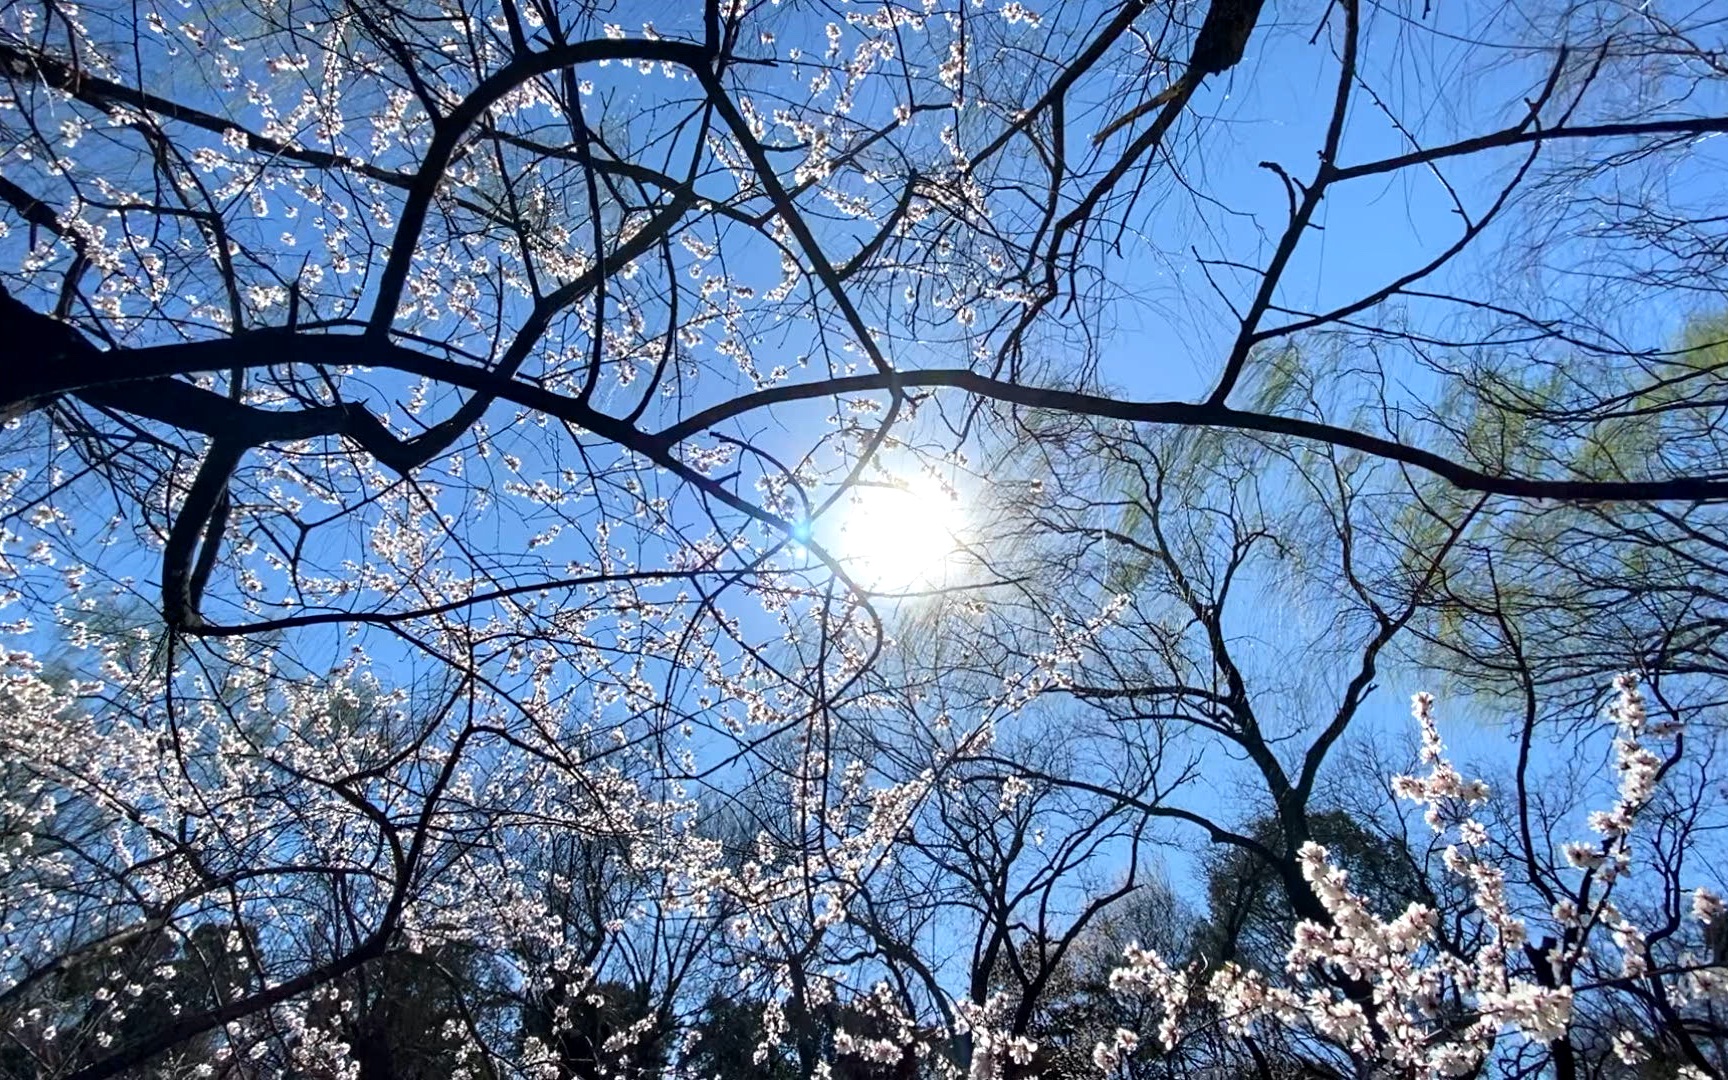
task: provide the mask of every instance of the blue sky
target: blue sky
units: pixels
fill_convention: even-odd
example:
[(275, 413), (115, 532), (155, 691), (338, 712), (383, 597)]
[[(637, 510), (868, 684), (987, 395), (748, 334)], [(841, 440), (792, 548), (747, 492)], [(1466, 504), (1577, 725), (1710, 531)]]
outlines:
[[(1161, 175), (1144, 195), (1152, 207), (1144, 236), (1131, 238), (1120, 257), (1101, 267), (1116, 294), (1100, 359), (1102, 381), (1133, 397), (1191, 399), (1205, 392), (1236, 328), (1226, 306), (1205, 281), (1196, 258), (1262, 262), (1285, 222), (1285, 190), (1261, 160), (1279, 163), (1300, 181), (1311, 175), (1334, 93), (1335, 66), (1327, 57), (1336, 37), (1337, 11), (1317, 42), (1310, 42), (1325, 6), (1317, 3), (1291, 9), (1273, 8), (1241, 67), (1202, 88), (1169, 144), (1184, 175), (1223, 204), (1195, 202)], [(1548, 57), (1541, 50), (1492, 52), (1505, 62), (1487, 62), (1467, 38), (1511, 41), (1526, 33), (1500, 5), (1439, 3), (1421, 25), (1385, 7), (1364, 8), (1369, 45), (1364, 62), (1370, 84), (1428, 145), (1515, 120), (1522, 100), (1540, 84)], [(1329, 308), (1370, 291), (1446, 246), (1459, 226), (1445, 190), (1425, 171), (1415, 169), (1334, 187), (1286, 273), (1282, 301), (1297, 307)], [(829, 401), (750, 416), (738, 426), (790, 460), (828, 430)], [(1359, 89), (1340, 157), (1345, 164), (1400, 152), (1409, 144)], [(1467, 205), (1480, 211), (1519, 154), (1507, 153), (1452, 161), (1444, 171)], [(1369, 725), (1415, 743), (1405, 704), (1419, 674), (1390, 668), (1368, 708)], [(1492, 234), (1434, 282), (1492, 291), (1501, 237)], [(494, 553), (512, 552), (537, 531), (537, 524), (494, 512), (484, 523), (458, 522)], [(804, 323), (762, 328), (763, 366), (794, 362), (815, 331)], [(495, 442), (535, 466), (554, 465), (542, 429), (521, 423)], [(761, 244), (751, 244), (731, 270), (765, 289), (778, 277), (778, 263)], [(1450, 741), (1488, 754), (1504, 744), (1488, 716), (1479, 741), (1459, 724), (1467, 710), (1446, 703)], [(952, 342), (905, 346), (893, 359), (908, 366), (955, 364), (957, 350)], [(1278, 640), (1283, 613), (1267, 604), (1241, 626), (1244, 636)], [(1628, 311), (1623, 318), (1662, 337), (1676, 324), (1678, 311)], [(1418, 401), (1433, 384), (1420, 369), (1402, 365), (1391, 372)], [(1229, 298), (1241, 305), (1254, 285), (1252, 275), (1218, 271)], [(1118, 89), (1102, 76), (1094, 90), (1098, 119), (1108, 118)], [(559, 559), (589, 556), (578, 530), (551, 549)], [(407, 395), (406, 380), (374, 379), (379, 403)], [(773, 625), (744, 602), (735, 607), (752, 631), (771, 635)], [(1047, 358), (1056, 377), (1064, 370), (1060, 338), (1052, 332)], [(1446, 320), (1453, 309), (1416, 304), (1412, 318)], [(493, 495), (508, 477), (494, 458), (483, 488)], [(514, 409), (496, 407), (489, 418), (499, 432), (512, 423)], [(737, 388), (743, 378), (706, 382), (704, 394)], [(596, 75), (602, 90), (628, 81), (615, 70)], [(695, 520), (695, 501), (684, 495), (675, 511)], [(426, 415), (437, 418), (452, 402), (432, 404)], [(645, 564), (663, 554), (651, 541)], [(601, 401), (629, 401), (622, 389)]]

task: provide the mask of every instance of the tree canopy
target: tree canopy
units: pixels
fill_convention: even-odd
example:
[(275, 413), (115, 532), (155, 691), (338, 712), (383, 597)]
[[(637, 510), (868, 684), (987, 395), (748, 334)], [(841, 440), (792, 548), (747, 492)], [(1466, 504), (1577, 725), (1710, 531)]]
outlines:
[(1359, 0), (704, 0), (652, 6), (565, 0), (0, 0), (0, 1045), (0, 1072), (37, 1077), (696, 1078), (1722, 1076), (1728, 1067), (1728, 926), (1722, 872), (1728, 454), (1728, 219), (1720, 209), (1728, 115), (1728, 21), (1709, 4)]

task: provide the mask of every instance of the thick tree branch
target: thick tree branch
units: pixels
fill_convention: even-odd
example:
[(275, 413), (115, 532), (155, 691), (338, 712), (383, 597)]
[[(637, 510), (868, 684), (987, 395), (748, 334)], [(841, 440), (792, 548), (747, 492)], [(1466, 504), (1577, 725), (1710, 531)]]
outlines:
[[(1728, 499), (1728, 477), (1713, 475), (1613, 481), (1536, 478), (1490, 472), (1394, 439), (1303, 418), (1248, 411), (1205, 403), (1131, 400), (1081, 392), (1029, 386), (958, 368), (865, 374), (776, 387), (732, 398), (652, 434), (560, 394), (471, 366), (430, 356), (394, 343), (359, 336), (266, 331), (225, 339), (105, 352), (89, 347), (80, 355), (51, 343), (55, 356), (12, 373), (0, 391), (0, 408), (83, 388), (208, 371), (317, 364), (383, 367), (489, 394), (576, 425), (623, 446), (647, 450), (668, 449), (719, 424), (774, 405), (876, 391), (947, 388), (1010, 405), (1139, 423), (1262, 432), (1333, 445), (1424, 470), (1463, 490), (1521, 498), (1588, 502)], [(48, 319), (10, 300), (0, 307), (0, 334), (33, 334), (42, 341), (51, 337), (29, 323)]]

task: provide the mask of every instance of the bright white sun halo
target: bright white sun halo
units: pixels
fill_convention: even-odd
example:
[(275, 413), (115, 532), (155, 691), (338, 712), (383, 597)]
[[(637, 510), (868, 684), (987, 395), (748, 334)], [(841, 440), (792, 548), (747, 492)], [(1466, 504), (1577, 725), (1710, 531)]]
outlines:
[(964, 514), (954, 495), (932, 480), (916, 479), (904, 484), (863, 483), (847, 493), (836, 507), (839, 528), (834, 549), (857, 581), (866, 587), (888, 591), (909, 591), (948, 584), (964, 542)]

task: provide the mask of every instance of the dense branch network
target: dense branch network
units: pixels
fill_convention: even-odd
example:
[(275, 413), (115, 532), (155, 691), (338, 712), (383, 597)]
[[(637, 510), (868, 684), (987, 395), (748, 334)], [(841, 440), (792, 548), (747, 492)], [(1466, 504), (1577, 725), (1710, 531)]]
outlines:
[[(1426, 5), (1182, 3), (707, 3), (641, 16), (555, 0), (196, 0), (184, 5), (0, 5), (0, 607), (17, 606), (0, 669), (0, 1069), (89, 1080), (160, 1068), (198, 1075), (876, 1078), (1418, 1074), (1617, 1075), (1618, 1063), (1720, 1076), (1725, 1054), (1718, 753), (1728, 412), (1728, 245), (1710, 177), (1728, 110), (1717, 23), (1646, 3), (1441, 13)], [(1380, 684), (1416, 669), (1511, 717), (1496, 786), (1465, 781), (1418, 698), (1419, 776), (1375, 718)], [(965, 507), (941, 554), (889, 551), (949, 504)], [(1185, 886), (1161, 879), (1164, 854), (1191, 840)]]
[[(394, 472), (406, 474), (448, 450), (499, 400), (542, 412), (673, 468), (679, 443), (778, 404), (872, 392), (888, 394), (893, 414), (909, 390), (950, 389), (995, 403), (1141, 423), (1261, 431), (1327, 442), (1423, 469), (1467, 490), (1564, 501), (1718, 499), (1728, 482), (1712, 474), (1615, 480), (1520, 475), (1349, 426), (1228, 405), (1257, 349), (1293, 333), (1339, 324), (1429, 276), (1471, 243), (1505, 200), (1468, 226), (1460, 240), (1433, 262), (1361, 301), (1271, 330), (1260, 327), (1321, 201), (1336, 184), (1499, 148), (1566, 140), (1707, 135), (1724, 130), (1721, 116), (1613, 124), (1542, 124), (1540, 117), (1566, 63), (1565, 52), (1523, 120), (1502, 131), (1356, 165), (1339, 162), (1351, 87), (1361, 77), (1355, 7), (1346, 4), (1337, 94), (1315, 178), (1292, 187), (1291, 222), (1264, 270), (1215, 385), (1203, 403), (1145, 401), (1048, 387), (965, 368), (911, 368), (884, 353), (853, 294), (875, 286), (854, 280), (895, 233), (908, 233), (906, 210), (929, 182), (915, 170), (905, 182), (896, 209), (844, 270), (827, 254), (798, 195), (818, 182), (813, 175), (788, 186), (723, 79), (723, 72), (759, 62), (738, 54), (739, 21), (718, 38), (700, 42), (620, 36), (539, 46), (517, 41), (459, 97), (428, 105), (425, 142), (411, 168), (390, 168), (248, 130), (236, 120), (86, 71), (52, 52), (10, 41), (3, 56), (15, 75), (100, 110), (138, 110), (130, 121), (160, 147), (174, 147), (177, 128), (212, 133), (241, 151), (338, 175), (350, 173), (404, 193), (356, 334), (341, 334), (336, 323), (263, 325), (181, 345), (115, 343), (101, 350), (8, 298), (7, 336), (26, 345), (3, 402), (8, 415), (66, 394), (212, 438), (204, 469), (169, 533), (164, 608), (175, 625), (196, 624), (199, 597), (189, 589), (196, 537), (208, 530), (232, 472), (248, 450), (300, 439), (346, 437)], [(580, 67), (616, 63), (683, 70), (696, 78), (702, 94), (682, 107), (693, 117), (719, 116), (742, 156), (733, 199), (701, 195), (704, 147), (692, 146), (692, 172), (660, 179), (663, 202), (582, 273), (543, 293), (530, 277), (533, 303), (498, 340), (496, 358), (479, 366), (391, 336), (411, 269), (425, 245), (427, 216), (468, 162), (509, 147), (540, 157), (561, 152), (550, 142), (500, 130), (489, 118), (501, 101), (546, 81), (561, 85)], [(690, 219), (759, 194), (768, 204), (751, 225), (788, 231), (784, 257), (813, 274), (812, 303), (835, 306), (850, 342), (868, 357), (877, 374), (796, 380), (710, 404), (653, 432), (639, 425), (648, 396), (623, 421), (594, 407), (590, 400), (607, 358), (598, 332), (575, 399), (518, 376), (555, 322), (592, 297), (602, 321), (607, 283), (685, 231)], [(1066, 244), (1139, 161), (1154, 152), (1204, 78), (1228, 72), (1239, 62), (1258, 16), (1258, 5), (1212, 8), (1175, 83), (1103, 129), (1097, 144), (1157, 108), (1155, 124), (1120, 151), (1062, 218), (1021, 245), (1030, 260), (1049, 231), (1042, 282), (1008, 324), (1004, 350), (1018, 350), (1039, 313), (1061, 296), (1060, 267), (1081, 256)], [(414, 437), (390, 434), (363, 401), (339, 401), (277, 416), (180, 384), (176, 377), (216, 372), (327, 370), (333, 362), (389, 369), (472, 391), (451, 416)], [(958, 153), (947, 184), (965, 187), (1020, 134), (1031, 139), (1043, 112), (1059, 114), (1074, 83), (1133, 28), (1138, 7), (1130, 5), (1052, 79), (1049, 91), (974, 160)], [(32, 229), (50, 231), (79, 255), (65, 279), (58, 315), (68, 319), (90, 259), (87, 234), (65, 229), (67, 209), (9, 179), (1, 195)], [(618, 176), (643, 167), (609, 151), (591, 129), (576, 126), (573, 158), (591, 194), (622, 195), (600, 163), (615, 162)], [(825, 172), (855, 167), (872, 140), (907, 122), (896, 119), (818, 167)], [(227, 232), (219, 210), (188, 210), (218, 244)], [(1067, 180), (1059, 159), (1050, 177), (1053, 198)], [(669, 355), (657, 367), (649, 389), (661, 388)], [(773, 512), (744, 507), (764, 520), (787, 527)], [(222, 276), (240, 273), (229, 259)]]

